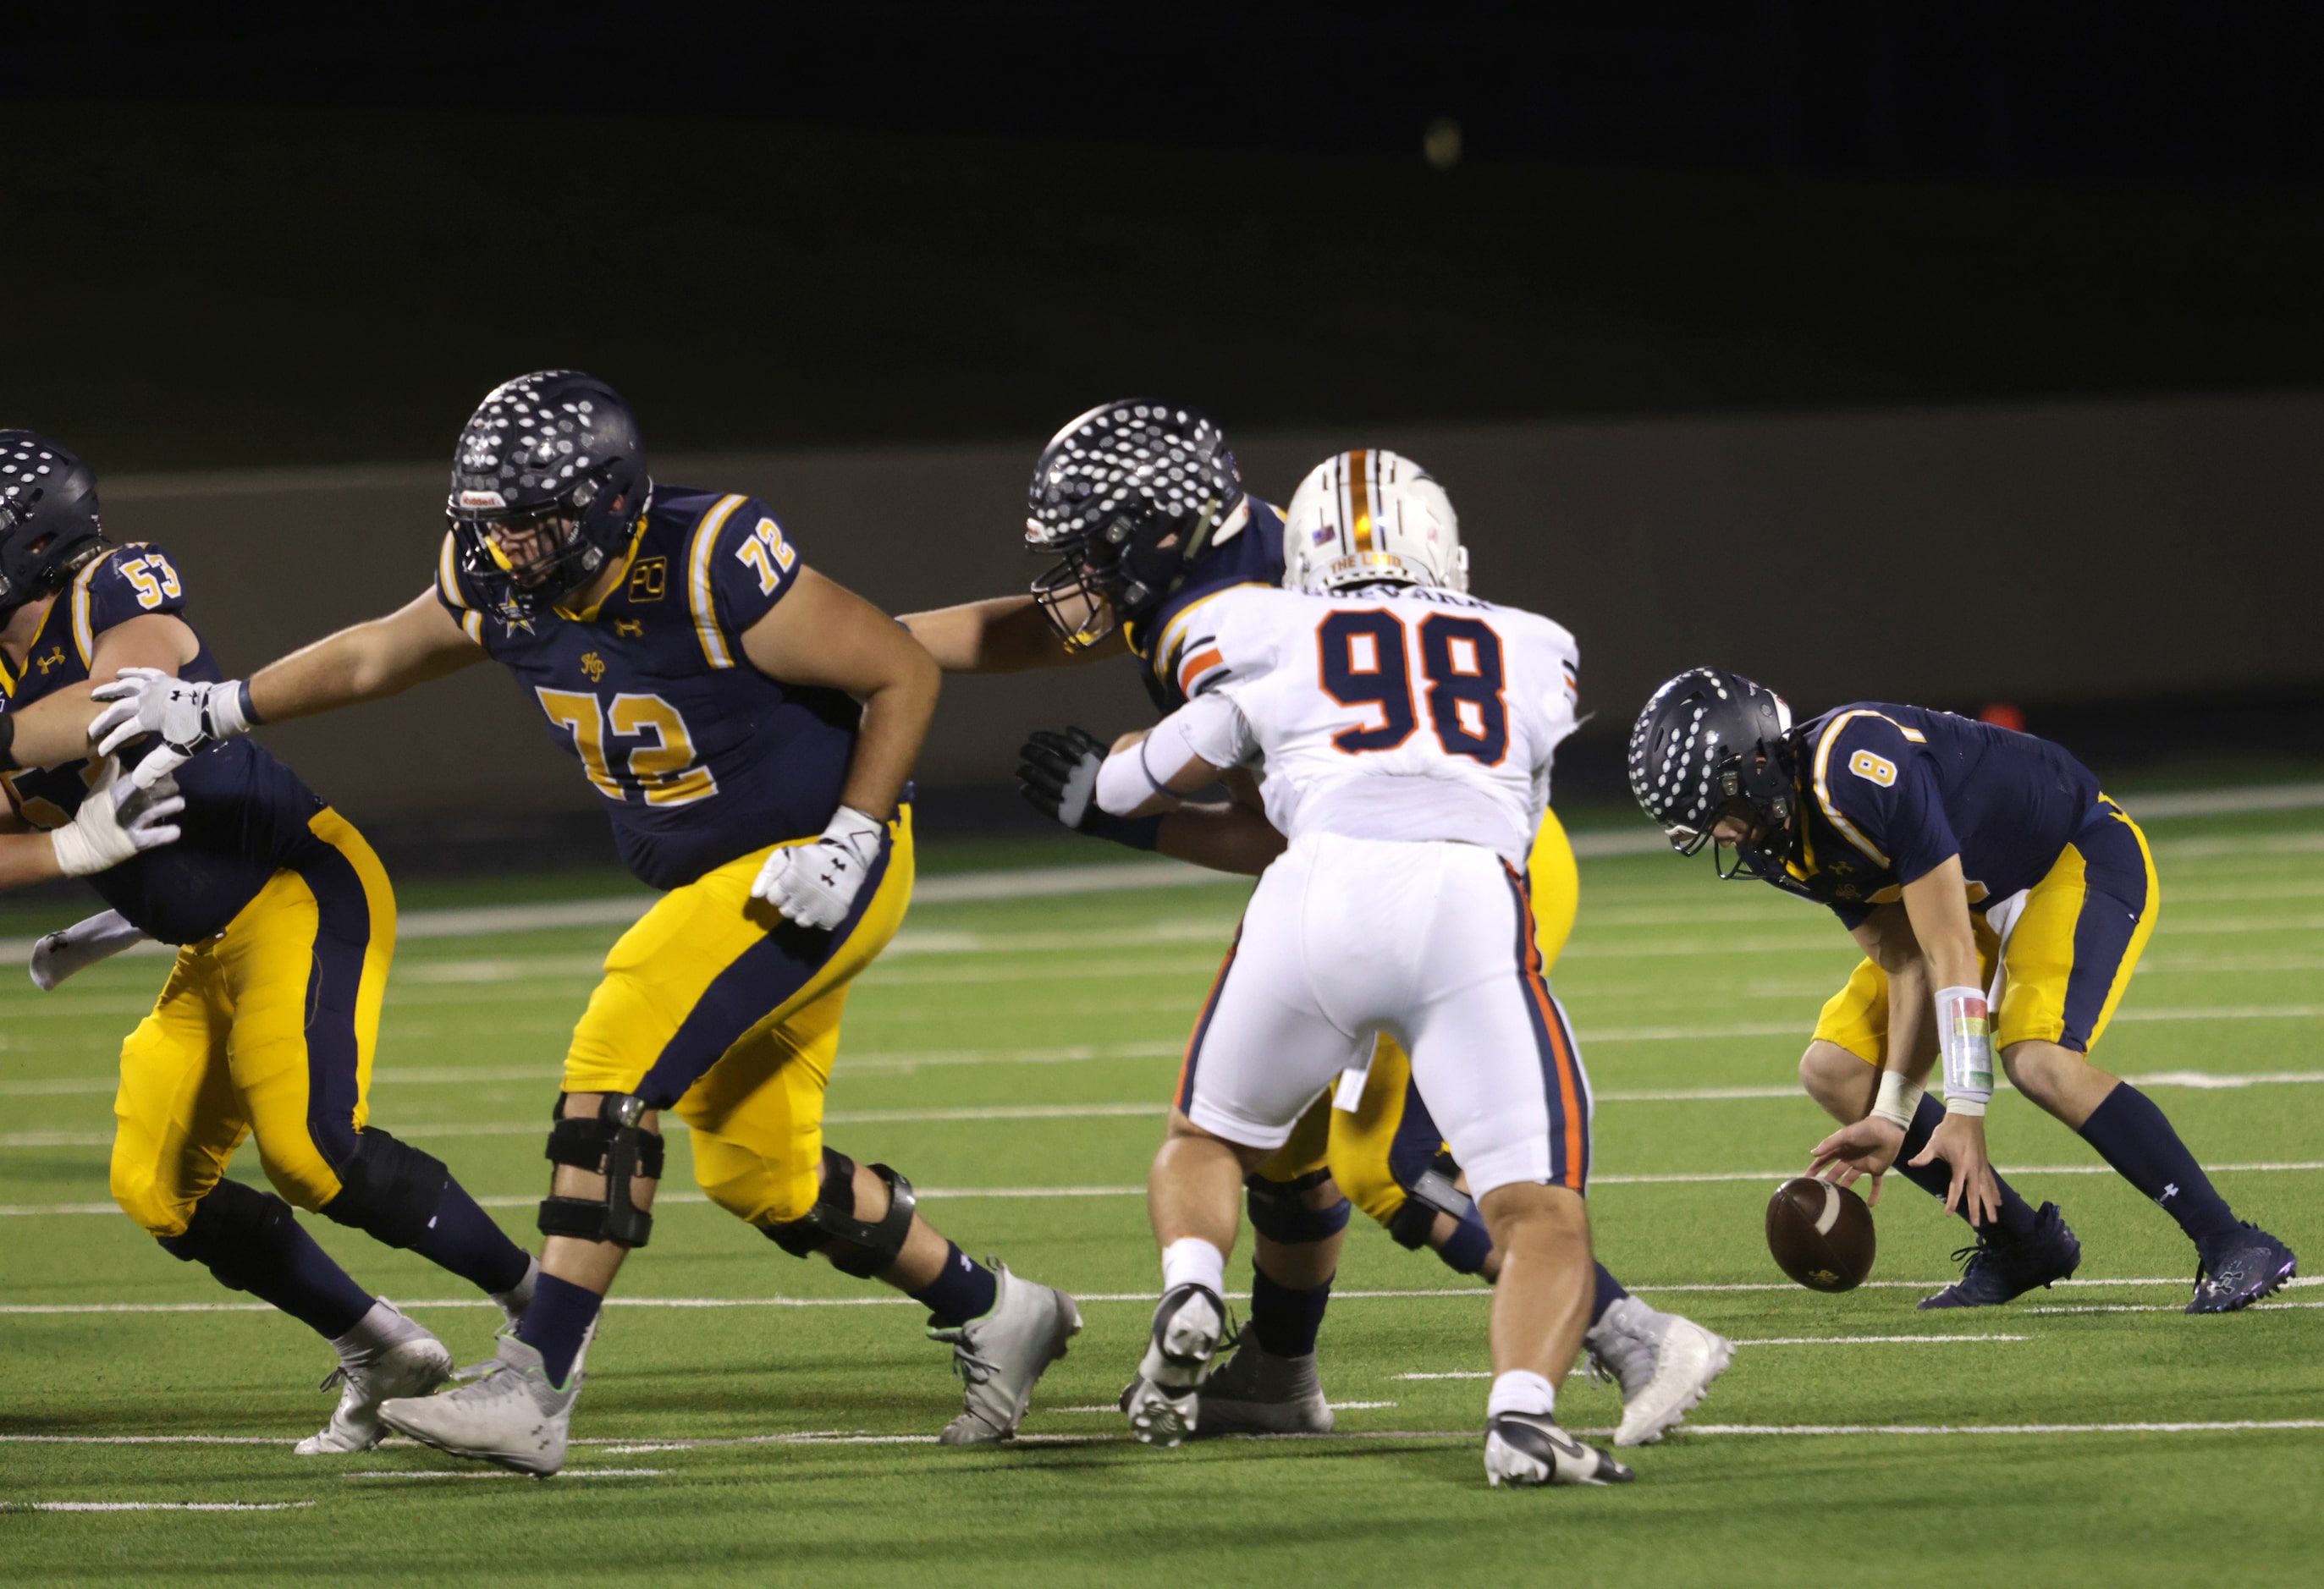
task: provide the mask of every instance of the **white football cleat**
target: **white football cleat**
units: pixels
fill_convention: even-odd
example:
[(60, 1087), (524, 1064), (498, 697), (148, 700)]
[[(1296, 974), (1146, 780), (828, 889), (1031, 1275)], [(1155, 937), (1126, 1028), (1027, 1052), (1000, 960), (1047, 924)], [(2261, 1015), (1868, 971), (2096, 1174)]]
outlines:
[(1550, 1414), (1508, 1412), (1490, 1417), (1485, 1452), (1485, 1465), (1489, 1486), (1601, 1485), (1631, 1482), (1636, 1475), (1624, 1464), (1568, 1435)]
[(1332, 1431), (1336, 1420), (1320, 1382), (1314, 1354), (1287, 1358), (1269, 1353), (1248, 1331), (1232, 1354), (1202, 1383), (1199, 1438), (1228, 1434), (1324, 1434)]
[(953, 1346), (954, 1371), (966, 1384), (964, 1410), (938, 1435), (940, 1445), (973, 1445), (1009, 1439), (1015, 1435), (1038, 1380), (1049, 1365), (1067, 1355), (1067, 1342), (1084, 1327), (1075, 1300), (1061, 1290), (1013, 1276), (1002, 1263), (987, 1260), (998, 1279), (994, 1306), (983, 1317), (955, 1327), (928, 1328), (929, 1338)]
[(340, 1401), (326, 1428), (295, 1445), (294, 1455), (308, 1456), (359, 1453), (374, 1447), (386, 1434), (380, 1417), (381, 1405), (392, 1398), (428, 1395), (454, 1373), (449, 1351), (427, 1329), (404, 1317), (382, 1297), (354, 1329), (333, 1343), (342, 1357), (340, 1364), (322, 1382), (321, 1389), (341, 1389)]
[(1625, 1410), (1613, 1444), (1623, 1448), (1655, 1443), (1675, 1428), (1731, 1362), (1732, 1343), (1678, 1315), (1658, 1312), (1632, 1296), (1614, 1301), (1585, 1338), (1593, 1376), (1615, 1381), (1621, 1390)]
[(577, 1362), (562, 1391), (549, 1383), (539, 1351), (508, 1333), (500, 1336), (495, 1358), (460, 1371), (461, 1384), (439, 1394), (390, 1401), (380, 1408), (380, 1418), (392, 1429), (455, 1456), (481, 1459), (540, 1477), (555, 1474), (565, 1459), (572, 1409), (586, 1378)]
[(1139, 1441), (1168, 1448), (1178, 1445), (1195, 1429), (1198, 1419), (1198, 1392), (1227, 1327), (1223, 1300), (1207, 1287), (1190, 1283), (1178, 1286), (1165, 1295), (1156, 1310), (1148, 1346), (1136, 1378), (1124, 1389), (1120, 1403)]

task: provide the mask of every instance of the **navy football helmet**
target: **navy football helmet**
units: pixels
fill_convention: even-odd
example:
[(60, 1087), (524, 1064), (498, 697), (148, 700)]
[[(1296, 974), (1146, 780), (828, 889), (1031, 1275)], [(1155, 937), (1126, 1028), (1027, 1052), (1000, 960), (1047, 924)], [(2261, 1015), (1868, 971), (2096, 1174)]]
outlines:
[[(503, 610), (531, 617), (583, 587), (627, 547), (633, 528), (650, 505), (651, 490), (635, 415), (606, 382), (577, 371), (546, 371), (509, 380), (488, 394), (464, 427), (456, 449), (447, 508), (464, 572), (484, 599)], [(522, 530), (538, 530), (547, 551), (519, 567), (493, 536), (499, 528), (503, 540)]]
[(25, 605), (60, 591), (74, 573), (106, 548), (93, 472), (82, 460), (55, 441), (27, 429), (0, 429), (0, 623)]
[(1200, 556), (1245, 497), (1238, 466), (1217, 426), (1197, 409), (1150, 397), (1103, 404), (1072, 420), (1052, 438), (1038, 462), (1028, 492), (1028, 550), (1057, 559), (1031, 586), (1037, 602), (1069, 649), (1081, 649), (1102, 641), (1118, 624), (1139, 621), (1157, 608), (1179, 584), (1186, 564)]
[(1755, 831), (1738, 845), (1734, 865), (1714, 864), (1722, 879), (1749, 874), (1790, 888), (1795, 882), (1785, 863), (1798, 849), (1797, 763), (1789, 707), (1780, 696), (1737, 673), (1700, 666), (1671, 678), (1655, 692), (1637, 719), (1628, 747), (1628, 773), (1633, 794), (1681, 855), (1693, 856), (1711, 841), (1714, 826), (1726, 815), (1747, 816)]

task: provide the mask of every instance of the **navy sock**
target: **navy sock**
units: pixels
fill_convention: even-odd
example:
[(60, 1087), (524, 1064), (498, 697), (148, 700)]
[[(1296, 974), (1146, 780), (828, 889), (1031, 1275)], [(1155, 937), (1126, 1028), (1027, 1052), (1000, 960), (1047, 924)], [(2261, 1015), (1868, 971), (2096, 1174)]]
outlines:
[(1480, 1272), (1491, 1250), (1491, 1237), (1480, 1217), (1472, 1205), (1452, 1235), (1438, 1250), (1440, 1258), (1448, 1267), (1460, 1273), (1473, 1274)]
[(517, 1338), (540, 1351), (549, 1382), (560, 1388), (567, 1384), (573, 1365), (604, 1303), (602, 1295), (544, 1272), (539, 1277), (533, 1296), (516, 1332)]
[(348, 1275), (293, 1219), (284, 1221), (268, 1250), (250, 1254), (243, 1261), (237, 1276), (245, 1290), (297, 1318), (329, 1340), (346, 1335), (372, 1309), (375, 1299)]
[(2236, 1233), (2237, 1221), (2159, 1107), (2134, 1086), (2119, 1083), (2087, 1118), (2079, 1134), (2125, 1179), (2172, 1216), (2188, 1236), (2200, 1247)]
[(1314, 1353), (1333, 1284), (1329, 1278), (1318, 1287), (1296, 1290), (1271, 1280), (1254, 1262), (1250, 1325), (1260, 1346), (1274, 1355), (1288, 1357), (1304, 1356)]
[[(1941, 1159), (1915, 1168), (1908, 1162), (1923, 1151), (1946, 1114), (1943, 1104), (1932, 1096), (1923, 1096), (1893, 1167), (1896, 1172), (1941, 1201), (1948, 1193), (1951, 1181), (1951, 1168)], [(1995, 1179), (2000, 1195), (2000, 1211), (1995, 1225), (2004, 1235), (2021, 1237), (2029, 1235), (2035, 1226), (2036, 1211), (1996, 1171)], [(1960, 1216), (1967, 1218), (1966, 1200)]]
[(928, 1309), (942, 1327), (955, 1327), (982, 1317), (993, 1308), (997, 1294), (997, 1277), (991, 1271), (969, 1259), (955, 1244), (948, 1244), (948, 1254), (937, 1277), (923, 1288), (908, 1292), (912, 1299)]
[(1614, 1302), (1628, 1297), (1629, 1293), (1602, 1263), (1595, 1263), (1595, 1290), (1590, 1321), (1593, 1328)]
[(528, 1254), (503, 1232), (456, 1181), (448, 1182), (430, 1222), (410, 1249), (488, 1292), (506, 1291), (521, 1282), (530, 1262)]

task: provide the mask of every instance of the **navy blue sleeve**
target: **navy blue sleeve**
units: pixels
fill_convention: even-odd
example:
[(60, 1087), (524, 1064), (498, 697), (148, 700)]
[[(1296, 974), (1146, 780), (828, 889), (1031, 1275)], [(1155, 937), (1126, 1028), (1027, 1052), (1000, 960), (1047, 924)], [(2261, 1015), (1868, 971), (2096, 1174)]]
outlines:
[(713, 539), (703, 550), (704, 570), (715, 596), (717, 619), (731, 638), (737, 640), (786, 595), (805, 567), (798, 549), (771, 512), (757, 500), (745, 498), (725, 512), (722, 521), (709, 528)]
[(1900, 884), (1911, 884), (1960, 852), (1941, 799), (1937, 773), (1923, 735), (1874, 712), (1849, 712), (1828, 726), (1816, 747), (1812, 770), (1814, 793), (1825, 813), (1845, 839), (1881, 867), (1894, 871)]
[(108, 554), (76, 580), (76, 627), (84, 623), (91, 638), (137, 616), (181, 612), (187, 601), (183, 580), (166, 550), (152, 543), (134, 543)]

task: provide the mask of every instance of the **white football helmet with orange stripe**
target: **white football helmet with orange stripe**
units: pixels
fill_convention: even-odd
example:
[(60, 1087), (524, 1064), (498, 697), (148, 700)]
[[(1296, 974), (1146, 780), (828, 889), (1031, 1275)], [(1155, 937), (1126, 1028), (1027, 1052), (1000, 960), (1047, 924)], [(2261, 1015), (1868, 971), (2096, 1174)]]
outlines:
[(1285, 516), (1286, 587), (1324, 595), (1366, 583), (1397, 582), (1466, 591), (1469, 562), (1459, 537), (1457, 516), (1444, 490), (1414, 461), (1394, 452), (1372, 448), (1343, 452), (1316, 466), (1300, 484)]

